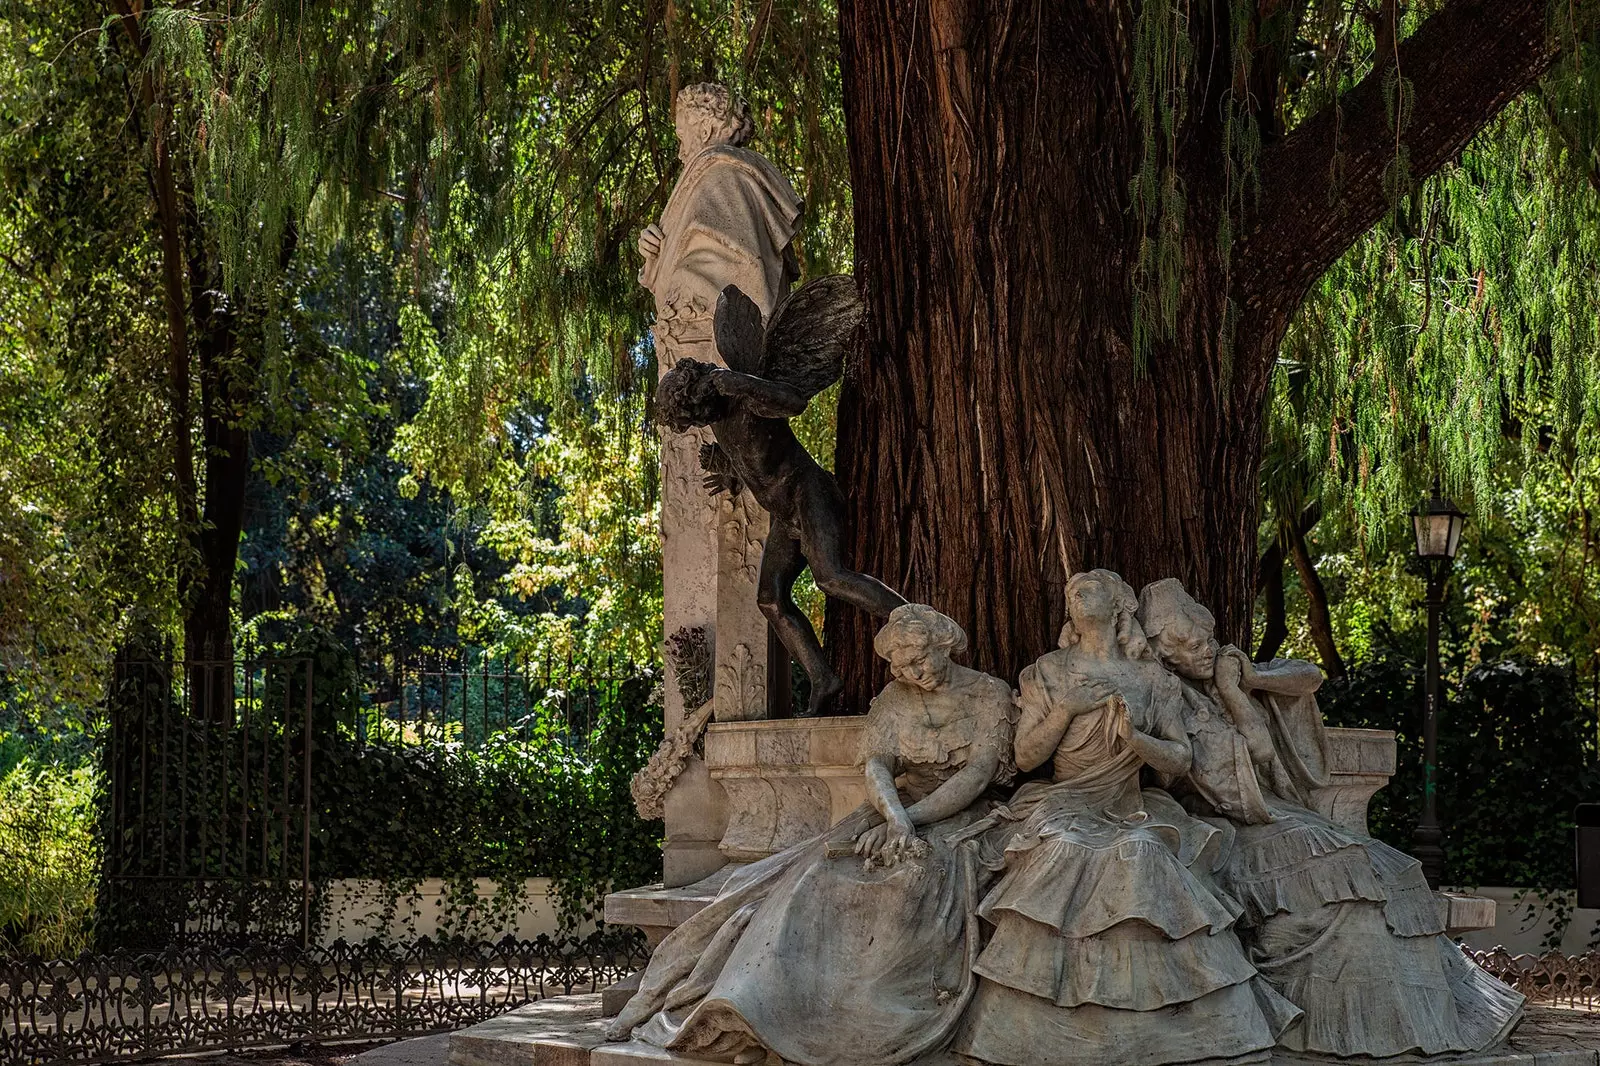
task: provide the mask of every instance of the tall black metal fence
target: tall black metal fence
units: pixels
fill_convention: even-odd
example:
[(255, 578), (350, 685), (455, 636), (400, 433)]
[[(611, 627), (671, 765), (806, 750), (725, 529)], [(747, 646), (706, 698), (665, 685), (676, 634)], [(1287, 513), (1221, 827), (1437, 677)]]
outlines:
[(550, 659), (538, 664), (465, 655), (401, 658), (395, 667), (390, 684), (366, 695), (364, 712), (356, 719), (360, 739), (413, 744), (447, 739), (476, 749), (495, 737), (527, 740), (553, 738), (581, 751), (606, 711), (624, 698), (625, 686), (640, 682), (640, 667), (611, 659)]
[(315, 734), (313, 715), (316, 680), (310, 659), (259, 658), (246, 660), (117, 662), (105, 709), (102, 754), (106, 794), (103, 806), (104, 863), (97, 924), (103, 938), (124, 947), (286, 936), (308, 943), (311, 926), (311, 795)]
[(489, 743), (557, 745), (582, 755), (604, 727), (647, 698), (652, 672), (611, 660), (552, 660), (536, 666), (476, 656), (416, 658), (395, 656), (385, 682), (362, 689), (353, 670), (341, 674), (316, 657), (245, 656), (229, 660), (158, 659), (117, 662), (101, 721), (103, 871), (96, 928), (104, 947), (152, 950), (175, 944), (230, 944), (290, 938), (308, 946), (318, 922), (317, 866), (339, 834), (316, 784), (330, 773), (349, 773), (378, 743), (386, 747), (449, 743), (476, 750)]

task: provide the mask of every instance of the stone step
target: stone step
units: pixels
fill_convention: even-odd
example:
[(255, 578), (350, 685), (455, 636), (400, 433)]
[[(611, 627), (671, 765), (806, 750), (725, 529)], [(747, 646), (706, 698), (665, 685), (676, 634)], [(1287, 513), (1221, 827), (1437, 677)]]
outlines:
[[(604, 1041), (601, 993), (546, 999), (450, 1035), (448, 1066), (712, 1066), (707, 1060), (684, 1056), (638, 1042), (609, 1044)], [(1432, 1066), (1600, 1066), (1600, 1012), (1530, 1005), (1525, 1019), (1506, 1046), (1487, 1052), (1429, 1058), (1406, 1056), (1381, 1060), (1383, 1066), (1426, 1062)], [(1269, 1066), (1327, 1066), (1328, 1060), (1280, 1052), (1272, 1054)], [(771, 1057), (764, 1066), (779, 1066), (777, 1059)], [(1350, 1063), (1378, 1060), (1344, 1060)]]

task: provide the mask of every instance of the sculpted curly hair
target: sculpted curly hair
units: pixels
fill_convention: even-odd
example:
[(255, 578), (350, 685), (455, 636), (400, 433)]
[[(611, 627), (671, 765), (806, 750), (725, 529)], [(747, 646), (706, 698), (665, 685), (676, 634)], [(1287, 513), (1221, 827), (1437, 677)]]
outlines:
[(967, 636), (955, 621), (927, 605), (908, 603), (894, 609), (885, 624), (875, 636), (874, 649), (881, 658), (890, 659), (895, 649), (912, 645), (940, 651), (947, 655), (958, 653), (967, 647)]
[(724, 142), (737, 146), (747, 143), (754, 134), (754, 123), (750, 116), (748, 106), (742, 97), (717, 83), (705, 82), (690, 85), (681, 89), (676, 98), (677, 113), (690, 112), (696, 115), (697, 125), (706, 135), (705, 143)]
[(656, 421), (680, 433), (694, 427), (711, 425), (725, 417), (728, 411), (728, 402), (716, 389), (712, 381), (712, 374), (718, 368), (712, 364), (691, 358), (684, 358), (679, 360), (658, 384), (656, 395)]
[[(1133, 589), (1115, 572), (1102, 568), (1073, 574), (1065, 586), (1069, 597), (1074, 588), (1084, 583), (1093, 582), (1109, 587), (1115, 605), (1117, 641), (1130, 659), (1148, 659), (1154, 657), (1144, 632), (1135, 616), (1140, 603)], [(1065, 648), (1077, 644), (1080, 636), (1069, 613), (1068, 617), (1060, 633), (1059, 646)]]

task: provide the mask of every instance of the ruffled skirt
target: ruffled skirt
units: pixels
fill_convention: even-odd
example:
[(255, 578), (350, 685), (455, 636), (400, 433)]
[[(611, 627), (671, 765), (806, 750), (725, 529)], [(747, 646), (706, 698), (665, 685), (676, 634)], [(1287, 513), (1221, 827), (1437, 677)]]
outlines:
[(945, 1047), (977, 985), (972, 969), (978, 953), (979, 929), (975, 913), (981, 876), (974, 843), (953, 844), (951, 839), (988, 809), (981, 801), (962, 814), (917, 831), (929, 851), (888, 868), (867, 865), (856, 855), (828, 857), (829, 841), (845, 841), (882, 818), (863, 807), (824, 834), (736, 873), (715, 902), (672, 932), (654, 952), (637, 992), (612, 1031), (695, 1057), (722, 1059), (759, 1044), (791, 1063), (820, 1066), (907, 1063)]
[(1005, 1066), (1082, 1066), (1125, 1063), (1147, 1066), (1204, 1061), (1247, 1061), (1264, 1055), (1300, 1013), (1257, 976), (1232, 929), (1242, 909), (1209, 879), (1224, 833), (1189, 816), (1167, 794), (1151, 790), (1137, 796), (1139, 810), (1115, 810), (1116, 797), (1081, 792), (1066, 784), (1025, 786), (985, 832), (983, 857), (1006, 873), (977, 909), (994, 931), (974, 966), (980, 985), (952, 1048), (965, 1057)]
[(1504, 1041), (1521, 1017), (1524, 998), (1471, 963), (1446, 935), (1443, 910), (1414, 859), (1378, 841), (1359, 836), (1301, 808), (1279, 808), (1271, 824), (1239, 827), (1222, 875), (1223, 883), (1245, 905), (1239, 931), (1260, 974), (1304, 1015), (1282, 1036), (1281, 1045), (1292, 1050), (1337, 1056), (1383, 1057), (1483, 1050)]

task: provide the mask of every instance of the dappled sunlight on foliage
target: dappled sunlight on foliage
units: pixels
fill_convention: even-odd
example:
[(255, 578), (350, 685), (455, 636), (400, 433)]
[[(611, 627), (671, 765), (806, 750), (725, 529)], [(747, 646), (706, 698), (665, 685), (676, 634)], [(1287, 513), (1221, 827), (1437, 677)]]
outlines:
[(92, 931), (99, 859), (94, 798), (97, 777), (90, 767), (74, 768), (25, 758), (0, 777), (0, 953), (33, 953), (53, 958), (69, 957), (88, 948)]

